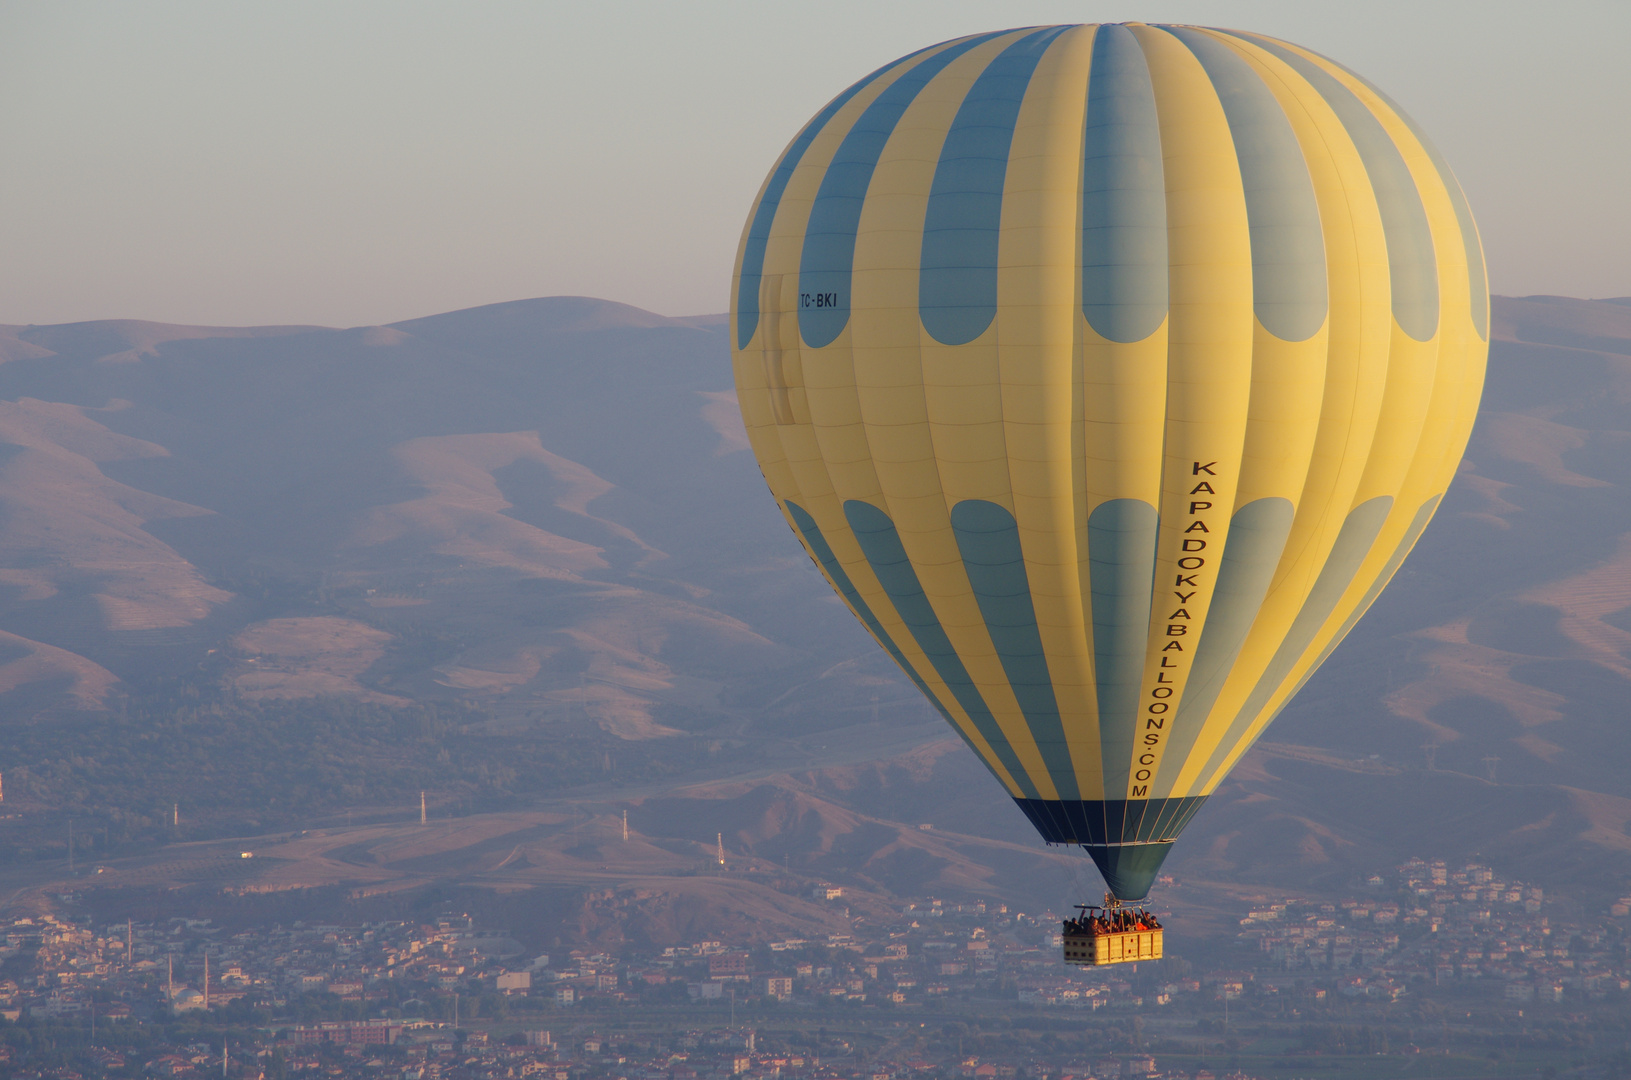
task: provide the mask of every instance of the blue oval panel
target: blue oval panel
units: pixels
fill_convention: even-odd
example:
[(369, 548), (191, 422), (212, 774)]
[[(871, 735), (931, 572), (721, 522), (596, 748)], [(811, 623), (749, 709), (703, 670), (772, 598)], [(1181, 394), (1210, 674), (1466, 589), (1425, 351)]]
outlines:
[(789, 147), (775, 168), (756, 207), (745, 244), (738, 290), (737, 347), (744, 348), (755, 332), (759, 317), (759, 289), (768, 240), (775, 216), (786, 187), (810, 145), (836, 113), (858, 93), (887, 71), (926, 50), (915, 53), (876, 70), (841, 93), (810, 121)]
[(1385, 235), (1392, 290), (1392, 312), (1400, 328), (1415, 341), (1428, 341), (1437, 331), (1439, 302), (1436, 259), (1430, 227), (1420, 194), (1399, 149), (1375, 115), (1354, 93), (1321, 67), (1280, 43), (1260, 38), (1232, 34), (1279, 57), (1300, 74), (1333, 108), (1359, 153), (1375, 193)]
[(1238, 54), (1205, 32), (1181, 27), (1161, 27), (1182, 41), (1200, 61), (1222, 104), (1236, 152), (1246, 199), (1253, 267), (1253, 309), (1263, 328), (1284, 341), (1303, 341), (1313, 336), (1325, 322), (1327, 307), (1327, 273), (1319, 209), (1307, 165), (1291, 125), (1270, 89)]
[(1036, 66), (1046, 49), (1068, 26), (1033, 33), (1009, 46), (991, 62), (974, 82), (953, 120), (939, 158), (926, 211), (920, 267), (920, 319), (930, 335), (943, 344), (964, 344), (980, 336), (996, 317), (998, 256), (1002, 202), (1012, 137), (1022, 102)]
[(1002, 31), (962, 40), (925, 59), (899, 77), (870, 104), (843, 139), (820, 184), (807, 225), (801, 255), (798, 307), (800, 333), (806, 345), (819, 348), (833, 342), (847, 325), (851, 302), (850, 291), (856, 233), (870, 181), (881, 153), (902, 114), (929, 81), (955, 59), (980, 44), (1009, 31)]
[(1121, 25), (1103, 25), (1096, 31), (1090, 68), (1082, 163), (1082, 310), (1093, 331), (1112, 341), (1128, 343), (1144, 340), (1162, 324), (1168, 310), (1168, 262), (1164, 176), (1158, 118), (1148, 66), (1133, 34)]

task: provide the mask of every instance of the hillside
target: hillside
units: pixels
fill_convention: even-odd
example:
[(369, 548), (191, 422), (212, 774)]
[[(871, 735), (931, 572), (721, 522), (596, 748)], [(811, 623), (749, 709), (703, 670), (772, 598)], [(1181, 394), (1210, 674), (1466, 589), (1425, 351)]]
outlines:
[[(170, 840), (416, 817), (420, 789), (440, 817), (626, 809), (652, 842), (705, 844), (722, 832), (733, 851), (884, 890), (1024, 894), (1055, 904), (1088, 879), (1047, 851), (824, 586), (766, 496), (736, 418), (723, 317), (672, 319), (601, 300), (559, 297), (501, 304), (375, 328), (200, 328), (126, 322), (0, 328), (0, 759), (6, 782), (0, 845), (18, 860), (61, 857), (67, 816), (91, 851), (110, 857)], [(1381, 601), (1189, 829), (1168, 867), (1182, 879), (1318, 887), (1415, 855), (1482, 856), (1511, 874), (1606, 896), (1631, 875), (1631, 749), (1623, 716), (1631, 672), (1631, 301), (1499, 299), (1488, 390), (1467, 460), (1438, 520)]]

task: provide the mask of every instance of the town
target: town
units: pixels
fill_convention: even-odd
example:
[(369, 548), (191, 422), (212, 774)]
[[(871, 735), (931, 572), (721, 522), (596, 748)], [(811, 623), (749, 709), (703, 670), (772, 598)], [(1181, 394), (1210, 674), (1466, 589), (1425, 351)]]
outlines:
[[(1559, 904), (1534, 885), (1499, 878), (1490, 867), (1415, 860), (1357, 883), (1350, 897), (1252, 896), (1232, 940), (1191, 958), (1092, 969), (1061, 964), (1057, 912), (1024, 913), (991, 903), (904, 898), (889, 922), (856, 918), (853, 934), (746, 944), (710, 940), (617, 956), (580, 949), (541, 954), (455, 910), (422, 922), (276, 926), (230, 932), (205, 918), (95, 925), (75, 915), (71, 896), (58, 913), (11, 917), (0, 928), (0, 1068), (12, 1076), (152, 1075), (485, 1077), (540, 1076), (543, 1080), (890, 1079), (917, 1075), (975, 1080), (1155, 1076), (1176, 1080), (1307, 1076), (1316, 1066), (1348, 1076), (1395, 1076), (1408, 1060), (1476, 1056), (1488, 1075), (1531, 1075), (1550, 1064), (1558, 1074), (1624, 1042), (1631, 967), (1625, 947), (1629, 898), (1595, 917), (1558, 917)], [(841, 906), (845, 888), (821, 884), (816, 897)]]

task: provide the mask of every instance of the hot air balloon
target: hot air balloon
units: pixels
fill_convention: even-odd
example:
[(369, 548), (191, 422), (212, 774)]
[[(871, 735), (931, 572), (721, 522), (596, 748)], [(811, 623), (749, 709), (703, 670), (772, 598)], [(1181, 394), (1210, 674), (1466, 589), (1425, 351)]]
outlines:
[(1488, 295), (1480, 243), (1462, 190), (1426, 136), (1379, 89), (1322, 55), (1263, 35), (1202, 27), (1136, 24), (1030, 27), (964, 37), (909, 54), (844, 89), (798, 133), (765, 180), (742, 234), (732, 292), (733, 370), (751, 447), (792, 531), (846, 605), (999, 781), (1047, 842), (1085, 847), (1119, 901), (1145, 898), (1174, 840), (1239, 759), (1372, 604), (1427, 526), (1463, 454), (1480, 397), (1487, 349)]

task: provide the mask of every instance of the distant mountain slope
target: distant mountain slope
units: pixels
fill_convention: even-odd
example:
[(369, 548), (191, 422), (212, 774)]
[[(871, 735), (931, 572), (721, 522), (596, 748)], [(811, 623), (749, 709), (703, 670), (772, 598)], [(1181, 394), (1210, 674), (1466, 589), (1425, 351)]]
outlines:
[[(155, 670), (186, 671), (210, 648), (225, 649), (238, 664), (223, 677), (250, 693), (466, 698), (505, 715), (587, 714), (624, 737), (671, 731), (654, 717), (664, 709), (720, 708), (726, 680), (794, 663), (801, 683), (854, 653), (855, 640), (835, 604), (827, 601), (766, 497), (735, 421), (721, 317), (670, 319), (608, 301), (563, 297), (501, 304), (376, 328), (227, 331), (123, 322), (4, 329), (11, 359), (0, 368), (0, 437), (12, 447), (0, 471), (0, 628), (70, 652), (124, 679)], [(256, 676), (258, 623), (293, 606), (318, 619), (340, 616), (380, 632), (379, 665), (339, 684), (312, 667), (285, 661), (276, 680)], [(395, 656), (414, 629), (457, 629), (452, 653), (418, 665)], [(32, 660), (37, 682), (73, 667), (64, 655), (53, 668)], [(870, 662), (871, 682), (892, 679), (882, 662)]]
[[(660, 775), (620, 794), (650, 833), (701, 842), (723, 831), (743, 850), (896, 883), (989, 890), (1026, 865), (1012, 846), (1038, 844), (997, 788), (945, 736), (917, 695), (836, 601), (787, 532), (761, 482), (736, 418), (723, 316), (675, 319), (592, 298), (558, 297), (486, 306), (377, 328), (195, 328), (125, 321), (0, 329), (0, 753), (45, 754), (13, 733), (208, 699), (264, 711), (318, 698), (368, 709), (473, 708), (460, 731), (394, 756), (431, 755), (397, 786), (434, 784), (447, 746), (489, 756), (454, 762), (510, 803)], [(1556, 875), (1604, 891), (1631, 870), (1631, 497), (1631, 301), (1499, 299), (1485, 408), (1457, 485), (1399, 579), (1190, 828), (1169, 866), (1180, 875), (1287, 883), (1341, 879), (1410, 854), (1483, 855), (1530, 879)], [(65, 776), (95, 790), (88, 767), (7, 760), (7, 798), (40, 813), (69, 808)], [(192, 791), (183, 776), (151, 782), (153, 803), (210, 805), (218, 828), (244, 813), (228, 784)], [(569, 740), (574, 772), (504, 779)], [(879, 822), (920, 823), (993, 842), (956, 847)], [(361, 782), (345, 803), (363, 810), (387, 796)], [(80, 792), (75, 813), (118, 816)], [(868, 772), (869, 757), (916, 763)], [(240, 753), (228, 740), (198, 761)]]

